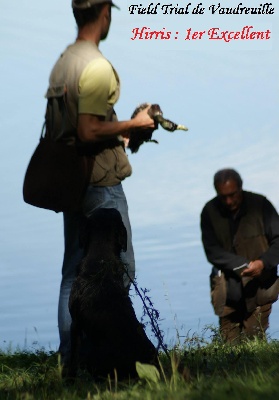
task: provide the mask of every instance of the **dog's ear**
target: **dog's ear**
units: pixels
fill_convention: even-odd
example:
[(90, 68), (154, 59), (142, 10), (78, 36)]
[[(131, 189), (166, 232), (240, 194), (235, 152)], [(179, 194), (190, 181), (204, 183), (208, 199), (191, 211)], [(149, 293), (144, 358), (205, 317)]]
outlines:
[(86, 248), (88, 244), (90, 231), (91, 229), (91, 225), (90, 221), (86, 218), (84, 217), (80, 224), (79, 231), (79, 246), (82, 248)]
[(125, 227), (121, 219), (121, 225), (118, 233), (118, 237), (119, 245), (122, 251), (125, 252), (127, 251), (127, 232)]
[[(113, 209), (109, 209), (110, 222), (111, 220), (114, 227), (114, 232), (115, 242), (118, 246), (119, 251), (127, 252), (127, 231), (122, 219), (122, 217), (120, 213), (117, 209), (111, 208)], [(108, 208), (106, 211), (108, 212)]]

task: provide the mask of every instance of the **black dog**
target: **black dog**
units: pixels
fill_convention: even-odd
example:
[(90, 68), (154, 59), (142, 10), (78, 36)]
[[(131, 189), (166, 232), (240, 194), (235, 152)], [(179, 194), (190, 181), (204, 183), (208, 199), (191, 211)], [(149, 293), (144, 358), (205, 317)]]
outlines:
[(71, 344), (72, 352), (71, 356), (70, 375), (75, 376), (79, 364), (82, 363), (94, 377), (107, 377), (109, 373), (113, 377), (116, 371), (118, 379), (136, 376), (135, 362), (150, 363), (156, 364), (157, 358), (157, 351), (146, 335), (142, 325), (137, 319), (128, 293), (128, 289), (124, 287), (123, 279), (126, 269), (120, 258), (121, 251), (127, 251), (127, 233), (120, 214), (116, 209), (97, 209), (89, 219), (85, 236), (85, 257), (80, 266), (78, 275), (72, 286), (69, 303), (69, 309), (72, 317)]

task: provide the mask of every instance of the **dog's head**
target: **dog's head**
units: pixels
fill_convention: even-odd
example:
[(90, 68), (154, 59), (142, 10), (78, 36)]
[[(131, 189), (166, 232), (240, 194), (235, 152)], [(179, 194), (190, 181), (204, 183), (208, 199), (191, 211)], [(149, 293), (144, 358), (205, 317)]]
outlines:
[(85, 228), (81, 235), (81, 243), (87, 253), (89, 247), (93, 246), (98, 249), (101, 248), (109, 252), (112, 252), (116, 255), (120, 255), (121, 251), (127, 252), (127, 232), (122, 220), (121, 214), (115, 208), (101, 208), (94, 211), (87, 220)]

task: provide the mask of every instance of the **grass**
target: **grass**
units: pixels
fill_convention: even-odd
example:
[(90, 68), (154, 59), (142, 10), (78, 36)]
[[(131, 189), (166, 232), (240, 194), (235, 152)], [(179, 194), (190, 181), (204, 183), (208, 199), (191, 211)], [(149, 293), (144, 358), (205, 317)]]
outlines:
[(267, 341), (255, 339), (234, 346), (222, 343), (221, 339), (216, 334), (210, 342), (196, 335), (188, 335), (182, 344), (174, 346), (170, 351), (170, 359), (164, 353), (160, 353), (160, 373), (148, 366), (138, 365), (139, 380), (120, 382), (116, 380), (106, 379), (102, 382), (95, 382), (85, 371), (81, 371), (75, 382), (64, 382), (61, 377), (61, 369), (57, 353), (42, 350), (34, 352), (17, 351), (13, 352), (0, 352), (0, 399), (33, 400), (77, 400), (81, 399), (88, 400), (203, 400), (211, 399), (218, 400), (263, 400), (275, 399), (279, 397), (279, 341), (271, 340)]

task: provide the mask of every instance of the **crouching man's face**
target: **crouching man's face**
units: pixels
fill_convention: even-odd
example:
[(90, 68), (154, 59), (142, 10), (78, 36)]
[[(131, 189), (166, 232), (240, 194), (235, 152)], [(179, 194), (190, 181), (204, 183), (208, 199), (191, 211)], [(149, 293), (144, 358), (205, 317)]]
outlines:
[(217, 194), (221, 201), (229, 211), (234, 212), (238, 211), (242, 202), (242, 188), (238, 186), (237, 182), (233, 180), (229, 180), (222, 184), (218, 184), (216, 187)]

